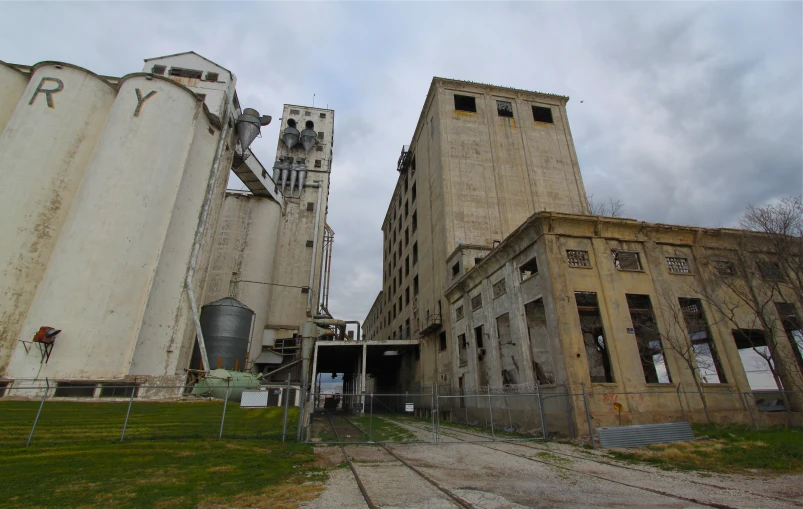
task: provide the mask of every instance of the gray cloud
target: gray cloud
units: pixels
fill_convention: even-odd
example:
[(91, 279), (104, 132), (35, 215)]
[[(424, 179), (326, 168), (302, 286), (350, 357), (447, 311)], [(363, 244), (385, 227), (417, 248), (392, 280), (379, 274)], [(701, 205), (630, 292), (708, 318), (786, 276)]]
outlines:
[[(340, 317), (363, 319), (381, 287), (381, 223), (396, 181), (395, 163), (402, 144), (409, 143), (432, 76), (443, 76), (568, 95), (571, 126), (587, 190), (598, 198), (617, 197), (625, 203), (627, 216), (652, 221), (709, 226), (735, 226), (744, 207), (801, 192), (803, 185), (802, 123), (803, 67), (801, 3), (428, 3), (380, 4), (288, 3), (3, 4), (5, 27), (0, 34), (0, 59), (22, 63), (61, 59), (103, 74), (120, 75), (139, 70), (143, 58), (192, 49), (236, 72), (241, 103), (277, 117), (283, 103), (306, 104), (327, 105), (336, 110), (335, 149), (328, 223), (336, 230), (330, 310)], [(273, 161), (279, 122), (274, 122), (252, 146), (263, 163)]]

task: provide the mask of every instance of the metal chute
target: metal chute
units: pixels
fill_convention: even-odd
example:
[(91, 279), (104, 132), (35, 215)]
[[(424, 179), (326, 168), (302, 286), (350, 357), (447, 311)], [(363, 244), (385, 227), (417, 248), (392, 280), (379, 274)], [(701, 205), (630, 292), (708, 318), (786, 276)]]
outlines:
[(246, 108), (236, 121), (236, 131), (244, 154), (254, 140), (260, 133), (261, 126), (268, 125), (271, 121), (271, 117), (267, 115), (261, 117), (257, 110), (250, 108)]
[(299, 131), (294, 127), (288, 126), (284, 131), (281, 137), (282, 141), (284, 142), (288, 149), (292, 149), (299, 141)]
[(300, 140), (303, 147), (306, 152), (307, 152), (316, 144), (317, 140), (317, 133), (313, 130), (308, 128), (301, 131), (300, 136)]
[(278, 183), (280, 179), (282, 170), (288, 170), (290, 167), (290, 163), (282, 159), (280, 159), (274, 164), (273, 169), (273, 180)]

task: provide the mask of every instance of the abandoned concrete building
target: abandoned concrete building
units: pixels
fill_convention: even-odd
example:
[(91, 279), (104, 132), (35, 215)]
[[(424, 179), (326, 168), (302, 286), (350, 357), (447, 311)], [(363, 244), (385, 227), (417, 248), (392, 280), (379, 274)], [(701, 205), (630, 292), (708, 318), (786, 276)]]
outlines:
[[(0, 208), (4, 217), (0, 232), (0, 385), (86, 386), (89, 394), (75, 389), (69, 396), (105, 395), (103, 387), (123, 384), (182, 385), (190, 368), (271, 371), (298, 384), (300, 356), (297, 333), (311, 316), (325, 311), (333, 232), (326, 223), (333, 140), (334, 110), (285, 104), (275, 163), (265, 168), (248, 147), (271, 118), (239, 105), (233, 72), (193, 52), (146, 59), (142, 70), (119, 78), (99, 75), (72, 64), (44, 61), (33, 66), (0, 63)], [(33, 343), (34, 334), (45, 325), (61, 331), (55, 341)], [(225, 191), (231, 169), (250, 191)]]
[[(402, 352), (398, 371), (369, 377), (367, 386), (379, 391), (384, 384), (400, 392), (438, 384), (441, 394), (481, 394), (493, 387), (508, 393), (563, 386), (567, 394), (590, 393), (588, 415), (581, 399), (567, 398), (574, 406), (552, 425), (553, 430), (585, 429), (589, 417), (595, 425), (613, 424), (621, 414), (624, 423), (660, 422), (679, 418), (683, 411), (689, 419), (704, 420), (702, 400), (694, 395), (696, 374), (713, 420), (745, 423), (759, 408), (740, 393), (764, 390), (767, 400), (778, 396), (777, 389), (798, 390), (803, 386), (803, 338), (799, 320), (801, 305), (790, 293), (772, 311), (786, 334), (772, 346), (777, 379), (753, 373), (754, 351), (769, 347), (748, 308), (736, 305), (731, 316), (711, 302), (727, 302), (728, 288), (716, 280), (762, 269), (762, 276), (780, 278), (774, 253), (760, 237), (742, 231), (653, 224), (627, 219), (591, 216), (566, 115), (567, 97), (434, 77), (410, 145), (405, 145), (398, 161), (398, 181), (383, 223), (383, 286), (365, 320), (366, 339), (377, 343), (416, 342), (418, 347)], [(461, 398), (449, 411), (481, 418), (488, 404), (483, 398)], [(532, 399), (504, 401), (511, 419), (534, 420)], [(800, 400), (791, 402), (799, 421)]]

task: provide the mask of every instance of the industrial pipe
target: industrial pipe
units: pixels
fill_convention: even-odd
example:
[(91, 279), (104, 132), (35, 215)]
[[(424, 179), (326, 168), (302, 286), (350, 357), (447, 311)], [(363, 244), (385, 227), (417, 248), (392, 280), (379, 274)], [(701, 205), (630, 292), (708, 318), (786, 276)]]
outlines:
[(314, 284), (315, 266), (318, 241), (318, 236), (321, 213), (322, 190), (323, 186), (317, 181), (318, 195), (316, 214), (314, 228), (313, 246), (309, 282), (309, 288), (307, 308), (307, 316), (311, 316), (312, 310), (313, 282)]
[(222, 123), (223, 127), (211, 168), (211, 173), (205, 195), (193, 245), (191, 257), (185, 281), (185, 286), (187, 291), (196, 332), (196, 337), (203, 364), (204, 371), (210, 369), (206, 348), (200, 321), (197, 302), (192, 286), (201, 244), (206, 227), (212, 199), (219, 172), (220, 162), (224, 143), (229, 133), (229, 120), (233, 104), (228, 104)]

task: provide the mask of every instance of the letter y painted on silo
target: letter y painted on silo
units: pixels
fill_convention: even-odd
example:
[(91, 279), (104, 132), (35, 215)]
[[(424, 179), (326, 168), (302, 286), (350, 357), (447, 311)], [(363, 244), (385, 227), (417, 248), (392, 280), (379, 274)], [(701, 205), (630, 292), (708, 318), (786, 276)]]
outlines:
[[(52, 96), (54, 94), (60, 92), (64, 89), (64, 85), (63, 81), (57, 78), (47, 77), (43, 77), (36, 89), (28, 105), (33, 105), (37, 97), (40, 93), (44, 93), (46, 97), (46, 102), (48, 107), (54, 109), (54, 102)], [(43, 87), (46, 81), (52, 82), (56, 84), (56, 88), (45, 89)]]
[(157, 93), (156, 91), (151, 91), (143, 97), (141, 92), (139, 88), (135, 89), (138, 103), (133, 116), (137, 118), (140, 114), (143, 104), (149, 99)]

